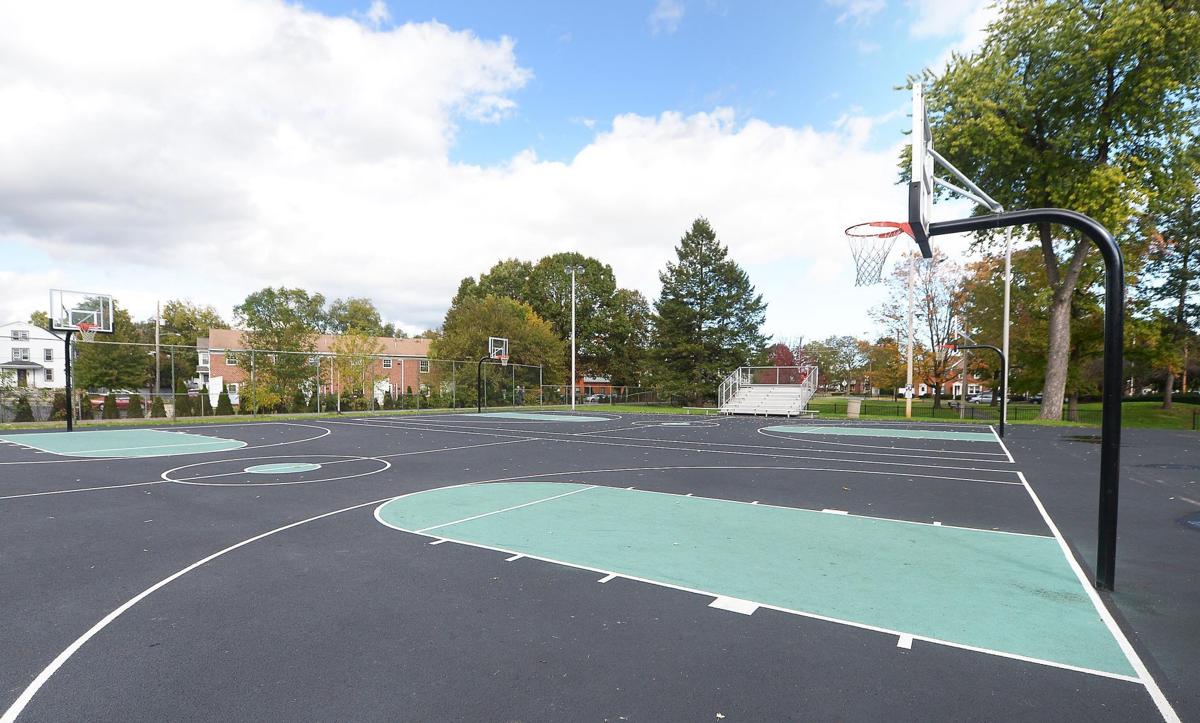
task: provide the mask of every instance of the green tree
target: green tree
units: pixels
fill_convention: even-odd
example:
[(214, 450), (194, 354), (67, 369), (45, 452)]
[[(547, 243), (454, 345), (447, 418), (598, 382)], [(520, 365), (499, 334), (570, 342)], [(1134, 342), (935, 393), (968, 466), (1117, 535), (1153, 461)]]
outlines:
[(707, 220), (698, 218), (676, 248), (677, 261), (668, 263), (659, 276), (663, 291), (655, 304), (656, 316), (652, 348), (656, 363), (655, 376), (669, 395), (692, 402), (715, 398), (717, 387), (724, 375), (741, 366), (764, 357), (766, 339), (761, 330), (765, 317), (766, 305), (751, 283), (747, 274), (731, 259)]
[(1183, 372), (1186, 364), (1186, 345), (1200, 328), (1200, 137), (1187, 148), (1178, 153), (1162, 177), (1165, 190), (1151, 199), (1145, 219), (1151, 242), (1146, 274), (1149, 282), (1144, 289), (1149, 301), (1164, 308), (1160, 323), (1164, 345), (1161, 361), (1165, 371), (1163, 409), (1170, 409), (1177, 375)]
[[(1127, 230), (1136, 207), (1158, 192), (1149, 169), (1162, 167), (1171, 147), (1200, 120), (1200, 53), (1195, 53), (1195, 38), (1200, 36), (1200, 13), (1195, 4), (1152, 0), (1081, 0), (1077, 2), (1007, 0), (981, 49), (970, 56), (955, 56), (940, 77), (926, 72), (926, 98), (935, 142), (943, 155), (1008, 208), (1065, 207), (1090, 215), (1119, 234)], [(1043, 224), (1017, 234), (1039, 246), (1050, 295), (1043, 418), (1059, 417), (1070, 368), (1072, 299), (1078, 290), (1087, 286), (1098, 256), (1082, 236)], [(987, 246), (1000, 238), (993, 233), (978, 242)], [(1139, 255), (1126, 251), (1127, 260), (1136, 261)]]
[(35, 422), (31, 405), (27, 395), (22, 394), (17, 400), (14, 410), (14, 422)]
[(173, 397), (173, 404), (174, 408), (173, 417), (191, 416), (194, 414), (192, 400), (188, 393), (186, 386), (182, 378), (178, 378), (176, 382)]
[(489, 295), (493, 295), (531, 303), (531, 295), (530, 284), (533, 273), (533, 263), (516, 259), (507, 259), (496, 263), (476, 281), (473, 277), (464, 278), (461, 283), (452, 303), (456, 304), (468, 298), (482, 299)]
[(49, 315), (46, 311), (41, 310), (37, 310), (31, 313), (29, 323), (39, 328), (47, 330), (51, 330)]
[(858, 341), (855, 337), (846, 335), (840, 336), (834, 335), (822, 340), (814, 340), (807, 343), (803, 349), (806, 361), (817, 366), (820, 381), (824, 386), (843, 388), (851, 382), (863, 364), (863, 359)]
[(72, 367), (74, 385), (83, 388), (126, 388), (135, 389), (146, 385), (151, 369), (150, 359), (146, 355), (146, 348), (134, 344), (142, 342), (142, 336), (126, 310), (116, 304), (114, 314), (114, 333), (107, 335), (98, 335), (95, 342), (76, 341), (78, 355)]
[[(160, 367), (160, 378), (167, 384), (171, 378), (173, 363), (175, 376), (178, 380), (195, 378), (198, 357), (194, 348), (199, 338), (208, 337), (212, 328), (227, 328), (227, 324), (212, 305), (199, 305), (187, 300), (176, 299), (163, 303), (161, 310), (160, 342), (164, 345), (178, 345), (166, 347), (159, 360)], [(153, 326), (150, 327), (148, 340), (153, 342)]]
[(53, 396), (50, 417), (51, 421), (65, 421), (67, 418), (66, 402), (67, 398), (65, 392), (61, 391), (56, 391)]
[(161, 395), (155, 395), (151, 405), (151, 409), (150, 418), (164, 418), (167, 416), (165, 406)]
[(335, 355), (333, 363), (335, 385), (340, 389), (350, 393), (354, 396), (368, 401), (373, 392), (375, 383), (384, 378), (381, 373), (377, 356), (383, 351), (383, 347), (376, 337), (352, 328), (337, 338), (332, 345), (332, 350)]
[(251, 294), (234, 309), (236, 320), (244, 328), (243, 343), (250, 348), (271, 352), (293, 352), (274, 354), (261, 353), (255, 355), (255, 383), (249, 391), (260, 402), (264, 395), (271, 397), (277, 405), (291, 398), (296, 390), (304, 388), (310, 381), (313, 371), (309, 356), (315, 349), (316, 337), (325, 321), (324, 297), (319, 294), (310, 294), (302, 289), (274, 288), (268, 287)]
[(384, 323), (378, 310), (370, 299), (363, 297), (353, 297), (345, 299), (336, 299), (330, 304), (326, 314), (327, 331), (334, 334), (344, 334), (353, 330), (372, 336), (393, 336), (394, 328), (385, 333)]
[(145, 417), (145, 410), (142, 398), (140, 394), (130, 394), (127, 410), (127, 417), (133, 419)]
[[(537, 316), (529, 305), (505, 297), (489, 296), (482, 299), (468, 297), (451, 306), (446, 315), (441, 336), (431, 343), (430, 356), (435, 359), (466, 359), (477, 360), (487, 353), (488, 336), (508, 337), (512, 362), (542, 367), (545, 379), (565, 379), (564, 342), (554, 331), (549, 323)], [(475, 405), (475, 368), (465, 369), (459, 366), (457, 400), (463, 406)], [(411, 393), (409, 389), (405, 399), (406, 406), (416, 403), (409, 401)], [(489, 378), (494, 380), (498, 375), (492, 374)]]
[(615, 293), (611, 305), (611, 313), (604, 328), (600, 332), (598, 344), (608, 354), (603, 369), (609, 376), (613, 384), (620, 386), (644, 386), (650, 340), (652, 311), (649, 303), (640, 291), (618, 288)]
[(103, 398), (102, 415), (102, 419), (119, 419), (119, 412), (115, 393), (110, 392)]
[(229, 395), (227, 389), (222, 389), (218, 397), (218, 401), (215, 412), (216, 415), (226, 416), (234, 413)]

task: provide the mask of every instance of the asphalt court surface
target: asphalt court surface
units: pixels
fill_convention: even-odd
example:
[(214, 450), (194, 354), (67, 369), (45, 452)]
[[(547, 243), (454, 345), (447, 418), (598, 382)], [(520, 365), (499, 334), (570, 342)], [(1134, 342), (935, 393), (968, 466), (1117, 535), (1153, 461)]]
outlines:
[(1087, 430), (1016, 427), (1003, 445), (987, 426), (618, 415), (592, 410), (326, 419), (93, 432), (78, 441), (63, 433), (6, 433), (0, 442), (0, 588), (0, 710), (5, 720), (297, 719), (460, 720), (869, 718), (1139, 720), (1199, 715), (1196, 565), (1200, 534), (1179, 521), (1199, 508), (1195, 436), (1126, 432), (1118, 592), (1100, 597), (1085, 585), (1094, 548), (1098, 447)]

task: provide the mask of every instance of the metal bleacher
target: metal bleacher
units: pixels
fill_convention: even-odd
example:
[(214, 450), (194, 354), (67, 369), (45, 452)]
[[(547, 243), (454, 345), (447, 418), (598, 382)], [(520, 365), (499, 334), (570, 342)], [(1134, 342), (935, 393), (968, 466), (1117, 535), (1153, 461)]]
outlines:
[(813, 412), (806, 409), (808, 403), (816, 392), (819, 372), (815, 366), (782, 366), (778, 367), (741, 367), (730, 373), (721, 384), (718, 390), (718, 406), (721, 413), (726, 415), (797, 416), (813, 416)]

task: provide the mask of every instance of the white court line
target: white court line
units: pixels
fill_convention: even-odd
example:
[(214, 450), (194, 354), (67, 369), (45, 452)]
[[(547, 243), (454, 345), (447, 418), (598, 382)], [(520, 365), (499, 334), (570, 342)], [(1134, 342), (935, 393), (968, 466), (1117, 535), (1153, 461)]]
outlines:
[[(926, 458), (933, 453), (1000, 457), (1002, 453), (963, 450), (911, 448), (860, 444), (817, 439), (798, 439), (795, 435), (785, 436), (763, 432), (761, 427), (756, 432), (764, 436), (812, 445), (856, 447), (848, 452), (838, 449), (820, 450), (830, 454), (837, 453), (909, 458)], [(678, 440), (648, 437), (629, 437), (613, 436), (609, 433), (622, 430), (599, 430), (581, 433), (542, 430), (539, 435), (574, 438), (603, 433), (608, 434), (605, 439), (635, 442), (653, 442), (673, 444), (690, 444), (755, 449), (787, 451), (804, 451), (806, 447), (743, 444), (702, 440)], [(375, 426), (409, 429), (435, 429), (443, 431), (460, 431), (467, 434), (469, 429), (492, 433), (498, 432), (523, 433), (528, 434), (527, 430), (508, 429), (500, 427), (473, 427), (469, 425), (456, 425), (423, 423), (428, 427), (421, 428), (410, 426), (421, 422), (402, 418), (394, 423)], [(993, 460), (942, 456), (944, 460), (989, 463)], [(873, 449), (890, 450), (886, 452), (862, 452), (857, 449)], [(915, 455), (895, 454), (895, 451), (921, 452)], [(995, 464), (1002, 464), (1003, 460), (995, 460)], [(643, 430), (647, 427), (636, 427)]]
[[(913, 639), (979, 653), (1134, 683), (1141, 683), (1137, 677), (1089, 668), (946, 640), (795, 609), (748, 600), (759, 607), (822, 621), (881, 633), (892, 636), (910, 635)], [(526, 558), (606, 575), (615, 576), (664, 588), (688, 592), (707, 597), (717, 598), (728, 597), (716, 592), (699, 589), (571, 562), (524, 552)], [(491, 546), (450, 537), (452, 542), (495, 552), (518, 554), (516, 550)], [(377, 508), (375, 517), (384, 525), (406, 533), (415, 532), (392, 525), (380, 519)]]
[(1013, 457), (1002, 439), (991, 425), (988, 426), (1006, 456), (1007, 456), (1009, 463), (1015, 463)]
[(724, 596), (717, 596), (709, 605), (709, 607), (734, 612), (745, 615), (752, 615), (760, 606), (756, 603), (746, 600)]
[(600, 583), (607, 583), (618, 576), (615, 574), (610, 574), (601, 578), (596, 582)]
[(475, 515), (449, 522), (443, 523), (418, 530), (416, 532), (423, 534), (429, 531), (455, 525), (466, 522), (521, 508), (527, 507), (589, 490), (595, 488), (595, 486), (586, 486), (581, 488), (549, 497), (528, 502), (485, 513)]
[[(211, 438), (202, 442), (175, 443), (156, 445), (148, 445), (112, 448), (105, 448), (86, 450), (56, 451), (22, 443), (21, 446), (60, 456), (83, 456), (106, 452), (121, 452), (126, 451), (211, 445), (228, 442), (239, 442), (238, 446), (225, 448), (217, 451), (230, 451), (248, 446), (245, 441), (221, 438)], [(118, 455), (112, 459), (128, 459), (141, 458), (136, 456), (126, 456)], [(94, 458), (102, 460), (110, 457), (101, 456)], [(152, 455), (151, 457), (172, 455)]]
[[(811, 455), (779, 454), (673, 446), (602, 441), (598, 439), (573, 437), (564, 439), (543, 436), (542, 440), (564, 444), (578, 444), (608, 446), (636, 449), (653, 449), (711, 454), (809, 460), (838, 463), (892, 467), (911, 467), (925, 469), (970, 471), (1006, 475), (1014, 474), (1013, 470), (930, 464), (923, 464), (823, 457)], [(491, 431), (472, 431), (442, 427), (430, 429), (413, 426), (389, 425), (374, 425), (362, 423), (338, 422), (344, 424), (363, 426), (381, 426), (421, 431), (437, 431), (445, 433), (490, 436), (515, 436), (510, 433), (499, 433)], [(970, 481), (1020, 485), (1015, 481), (986, 480), (971, 477)], [(929, 477), (929, 475), (896, 471), (885, 474)], [(872, 474), (865, 470), (848, 470), (858, 473)], [(951, 477), (939, 477), (946, 479), (964, 479)]]
[(897, 647), (904, 649), (911, 649), (913, 641), (913, 637), (906, 634), (899, 636), (897, 643)]
[(382, 503), (394, 498), (386, 498), (382, 500), (363, 503), (325, 513), (282, 526), (227, 547), (197, 561), (150, 586), (109, 613), (76, 639), (52, 660), (21, 693), (0, 718), (0, 723), (13, 723), (36, 694), (63, 664), (80, 648), (126, 611), (151, 594), (191, 571), (232, 551), (283, 531), (336, 514)]
[(444, 538), (440, 538), (442, 539), (437, 539), (427, 544), (432, 545), (439, 545), (447, 542), (450, 541)]
[(164, 480), (157, 480), (153, 481), (112, 485), (38, 492), (19, 494), (4, 496), (0, 496), (0, 500), (5, 500), (39, 496), (67, 494), (71, 493), (113, 489), (161, 484), (165, 482)]
[(516, 561), (524, 557), (524, 555), (519, 553), (509, 557), (504, 560), (507, 562), (511, 562)]
[(1041, 500), (1028, 482), (1023, 473), (1018, 472), (1019, 477), (1042, 517), (1051, 531), (1068, 563), (1091, 601), (1097, 612), (1125, 655), (1127, 660), (1138, 676), (1137, 680), (1143, 684), (1163, 717), (1169, 723), (1180, 723), (1179, 717), (1129, 640), (1107, 608), (1072, 552), (1064, 537), (1049, 515)]

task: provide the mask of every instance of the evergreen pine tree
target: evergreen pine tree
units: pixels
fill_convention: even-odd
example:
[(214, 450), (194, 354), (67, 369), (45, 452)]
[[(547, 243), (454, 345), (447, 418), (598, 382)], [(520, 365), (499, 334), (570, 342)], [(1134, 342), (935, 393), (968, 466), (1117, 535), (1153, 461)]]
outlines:
[(698, 218), (676, 248), (677, 260), (660, 272), (662, 292), (655, 305), (654, 351), (658, 377), (665, 392), (674, 398), (692, 402), (715, 398), (717, 388), (724, 376), (739, 367), (758, 360), (764, 353), (767, 338), (761, 332), (766, 306), (740, 265), (728, 258), (728, 250), (719, 241), (707, 220)]
[(104, 398), (102, 414), (102, 419), (119, 419), (119, 411), (117, 406), (116, 395), (110, 391)]
[(235, 414), (227, 390), (223, 389), (219, 394), (218, 401), (215, 413), (222, 416)]
[(182, 379), (178, 379), (175, 385), (173, 398), (174, 412), (174, 417), (188, 416), (192, 416), (192, 401), (188, 394), (186, 386)]
[(50, 419), (56, 421), (65, 421), (67, 417), (66, 404), (66, 393), (60, 391), (54, 393), (51, 410)]
[(166, 413), (165, 407), (161, 395), (155, 395), (151, 407), (150, 418), (166, 418)]
[(126, 416), (131, 419), (140, 419), (145, 417), (145, 411), (142, 397), (138, 394), (130, 394), (129, 399)]
[(390, 389), (385, 392), (383, 403), (383, 409), (387, 410), (391, 410), (395, 408), (395, 404)]
[(23, 395), (18, 398), (15, 407), (15, 411), (14, 422), (34, 422), (34, 418), (31, 405), (27, 396)]

